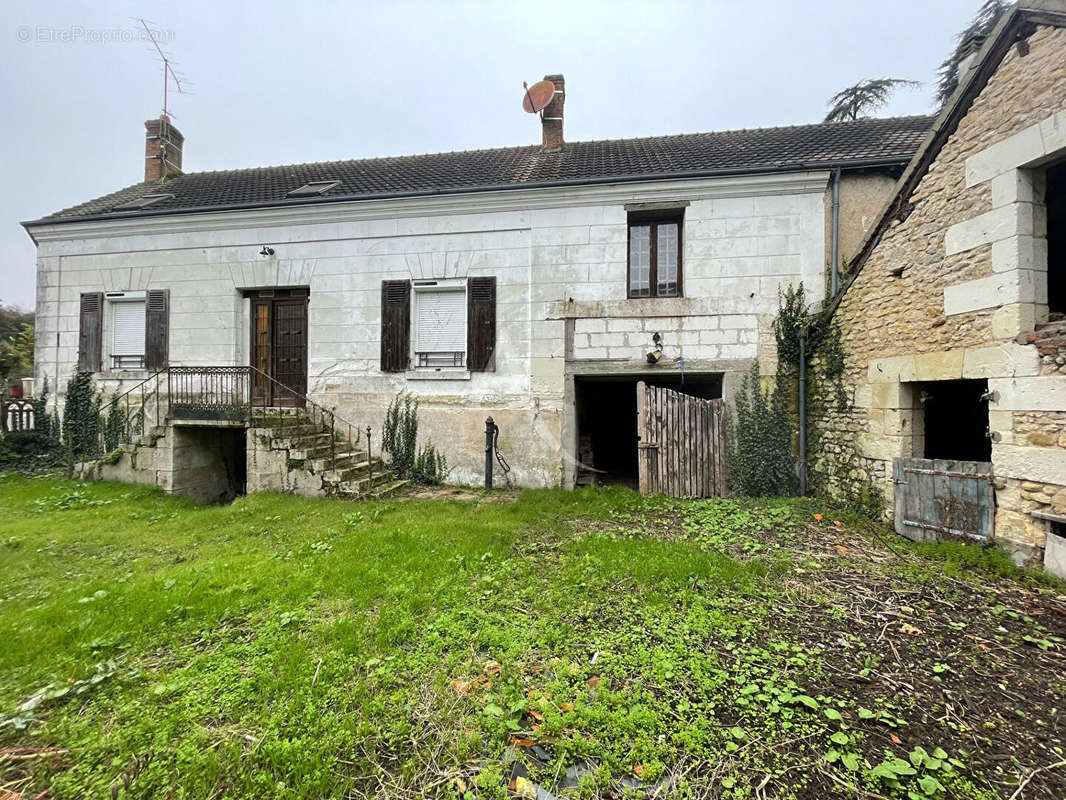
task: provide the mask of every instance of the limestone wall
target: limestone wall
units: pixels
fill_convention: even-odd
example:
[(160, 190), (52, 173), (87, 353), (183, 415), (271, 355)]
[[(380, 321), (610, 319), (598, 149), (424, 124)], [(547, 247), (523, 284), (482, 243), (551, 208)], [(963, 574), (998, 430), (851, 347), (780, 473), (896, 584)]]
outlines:
[(847, 356), (845, 380), (855, 405), (849, 413), (830, 410), (821, 422), (823, 450), (811, 454), (819, 468), (833, 475), (833, 491), (855, 490), (866, 476), (886, 492), (889, 513), (893, 494), (891, 464), (894, 457), (921, 456), (920, 403), (915, 402), (914, 382), (972, 378), (987, 378), (992, 395), (989, 418), (993, 435), (992, 460), (997, 480), (996, 537), (1020, 558), (1038, 557), (1044, 544), (1045, 524), (1030, 514), (1035, 511), (1066, 513), (1066, 439), (1063, 421), (1066, 408), (1066, 376), (1058, 371), (1066, 359), (1047, 342), (1038, 350), (1037, 336), (1027, 337), (1047, 316), (1045, 215), (1042, 203), (1042, 166), (1066, 153), (1066, 30), (1041, 26), (1029, 38), (1027, 48), (1011, 48), (909, 198), (909, 205), (885, 232), (837, 310)]

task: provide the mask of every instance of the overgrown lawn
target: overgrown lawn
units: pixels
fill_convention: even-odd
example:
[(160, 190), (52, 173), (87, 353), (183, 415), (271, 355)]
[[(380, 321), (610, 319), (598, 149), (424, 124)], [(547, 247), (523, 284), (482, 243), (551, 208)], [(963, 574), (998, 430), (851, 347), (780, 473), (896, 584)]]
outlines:
[(256, 494), (225, 507), (202, 508), (142, 487), (3, 476), (0, 487), (0, 795), (124, 798), (512, 797), (516, 796), (772, 798), (1056, 798), (1066, 797), (1061, 711), (1066, 694), (1066, 600), (1061, 583), (1017, 571), (1000, 553), (963, 545), (913, 546), (860, 519), (840, 518), (805, 501), (676, 501), (641, 498), (627, 491), (525, 492), (514, 502), (439, 499), (357, 503)]

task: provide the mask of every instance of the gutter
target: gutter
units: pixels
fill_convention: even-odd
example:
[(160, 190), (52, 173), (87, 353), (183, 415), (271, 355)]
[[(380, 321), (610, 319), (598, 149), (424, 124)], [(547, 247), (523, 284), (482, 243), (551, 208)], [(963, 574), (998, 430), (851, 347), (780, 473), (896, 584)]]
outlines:
[(108, 220), (132, 219), (197, 213), (292, 207), (306, 205), (321, 205), (378, 200), (401, 199), (494, 192), (589, 186), (746, 175), (770, 174), (831, 169), (875, 168), (907, 164), (910, 158), (896, 157), (875, 160), (855, 159), (836, 162), (807, 162), (756, 168), (737, 168), (680, 172), (664, 172), (594, 178), (581, 178), (513, 184), (490, 184), (461, 187), (382, 193), (368, 193), (344, 195), (326, 198), (312, 198), (281, 201), (277, 200), (140, 211), (126, 214), (107, 212), (77, 216), (44, 218), (20, 223), (33, 239), (31, 227)]
[(833, 172), (832, 193), (832, 220), (831, 243), (831, 277), (830, 298), (836, 297), (839, 286), (839, 222), (841, 170), (839, 166)]

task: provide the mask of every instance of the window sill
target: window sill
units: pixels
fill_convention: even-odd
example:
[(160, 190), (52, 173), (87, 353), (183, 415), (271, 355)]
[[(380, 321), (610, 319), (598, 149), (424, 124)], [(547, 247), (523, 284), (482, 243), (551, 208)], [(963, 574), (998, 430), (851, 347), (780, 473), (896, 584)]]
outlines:
[(468, 370), (451, 368), (419, 368), (406, 371), (406, 378), (409, 380), (462, 380), (469, 381), (471, 378), (471, 374)]
[(153, 373), (143, 368), (132, 368), (128, 369), (112, 368), (96, 373), (100, 379), (111, 380), (122, 380), (145, 379), (151, 376)]

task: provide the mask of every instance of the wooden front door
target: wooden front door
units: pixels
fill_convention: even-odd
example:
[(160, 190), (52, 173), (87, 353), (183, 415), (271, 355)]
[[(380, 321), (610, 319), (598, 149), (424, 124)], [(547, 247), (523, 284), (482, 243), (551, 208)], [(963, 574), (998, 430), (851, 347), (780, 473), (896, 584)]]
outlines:
[(253, 404), (261, 406), (302, 406), (307, 389), (308, 290), (270, 290), (254, 293), (251, 299), (251, 364), (256, 370), (253, 374)]
[(637, 415), (639, 488), (642, 494), (663, 494), (674, 497), (717, 497), (725, 495), (725, 450), (724, 401), (720, 399), (703, 399), (662, 387), (651, 386), (637, 382)]
[(962, 537), (989, 540), (994, 533), (995, 503), (992, 466), (991, 462), (914, 458), (895, 458), (893, 464), (895, 530), (914, 541), (935, 541), (943, 538)]

